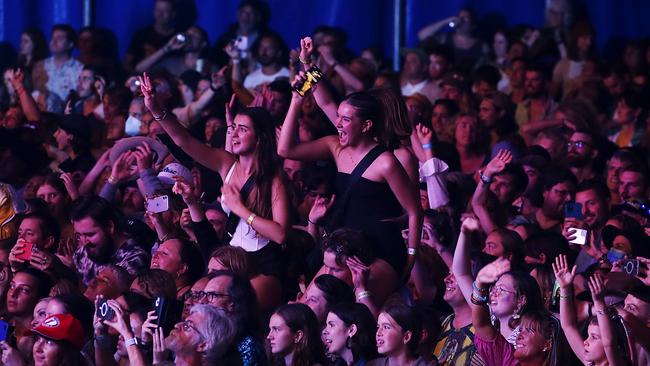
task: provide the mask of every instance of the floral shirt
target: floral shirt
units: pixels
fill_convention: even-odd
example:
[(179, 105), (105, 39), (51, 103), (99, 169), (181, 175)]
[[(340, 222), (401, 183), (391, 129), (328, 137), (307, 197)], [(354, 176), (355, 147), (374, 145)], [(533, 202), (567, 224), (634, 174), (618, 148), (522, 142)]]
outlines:
[(88, 256), (84, 246), (77, 249), (73, 256), (73, 261), (78, 272), (84, 284), (88, 284), (97, 274), (101, 267), (108, 264), (119, 266), (127, 270), (131, 275), (136, 276), (149, 267), (151, 258), (149, 253), (145, 250), (136, 242), (132, 240), (129, 240), (122, 245), (118, 249), (111, 257), (107, 263), (96, 263)]
[(67, 97), (70, 90), (76, 90), (78, 78), (84, 66), (81, 62), (73, 58), (70, 59), (59, 67), (56, 66), (52, 57), (50, 57), (44, 60), (43, 66), (47, 75), (47, 82), (46, 86), (49, 91), (57, 95), (62, 100), (66, 100)]

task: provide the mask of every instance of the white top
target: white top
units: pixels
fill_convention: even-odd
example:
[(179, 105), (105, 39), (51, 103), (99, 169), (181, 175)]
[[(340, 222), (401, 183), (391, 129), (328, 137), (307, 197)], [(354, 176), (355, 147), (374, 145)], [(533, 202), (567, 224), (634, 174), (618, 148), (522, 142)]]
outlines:
[[(246, 252), (255, 252), (265, 247), (270, 241), (270, 240), (259, 235), (251, 226), (247, 224), (245, 218), (241, 218), (233, 235), (229, 245), (243, 248)], [(231, 177), (237, 163), (235, 162), (231, 167), (224, 181), (224, 184), (229, 183)], [(231, 211), (223, 202), (223, 197), (222, 195), (221, 204), (222, 208), (227, 215), (229, 215)]]
[(269, 75), (264, 74), (261, 67), (259, 67), (245, 77), (244, 82), (244, 87), (250, 90), (254, 89), (258, 86), (263, 84), (267, 84), (272, 82), (279, 78), (290, 78), (289, 68), (283, 67), (277, 72), (273, 74)]

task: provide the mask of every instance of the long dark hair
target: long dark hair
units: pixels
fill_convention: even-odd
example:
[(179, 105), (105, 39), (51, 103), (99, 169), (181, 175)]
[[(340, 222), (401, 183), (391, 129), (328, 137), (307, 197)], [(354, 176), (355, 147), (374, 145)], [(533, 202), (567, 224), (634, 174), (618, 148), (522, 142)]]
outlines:
[(45, 37), (42, 31), (37, 28), (30, 27), (25, 29), (21, 34), (27, 35), (33, 43), (32, 57), (28, 65), (27, 60), (24, 55), (19, 55), (17, 63), (19, 67), (31, 69), (34, 63), (47, 57), (48, 53), (48, 45)]
[(252, 174), (255, 179), (255, 186), (249, 196), (248, 201), (250, 209), (259, 215), (265, 217), (272, 217), (272, 188), (274, 178), (279, 177), (284, 180), (284, 177), (280, 168), (282, 165), (277, 154), (275, 131), (273, 120), (269, 113), (264, 108), (258, 107), (248, 107), (238, 112), (238, 115), (244, 115), (251, 119), (257, 139), (257, 144), (256, 155), (254, 161)]
[[(283, 319), (292, 332), (303, 331), (303, 338), (295, 344), (292, 359), (292, 366), (310, 366), (317, 363), (323, 364), (325, 359), (323, 345), (320, 336), (320, 326), (315, 314), (307, 305), (299, 303), (285, 304), (279, 307), (275, 313)], [(284, 365), (284, 359), (278, 355), (271, 355), (272, 365)]]
[(513, 315), (508, 321), (508, 325), (511, 329), (515, 329), (520, 324), (522, 315), (537, 311), (542, 311), (544, 308), (544, 304), (540, 288), (536, 280), (528, 273), (520, 271), (510, 271), (503, 274), (502, 276), (508, 275), (512, 277), (513, 283), (517, 298), (520, 296), (524, 296), (526, 300), (524, 304), (517, 314)]
[[(410, 137), (412, 130), (409, 120), (406, 104), (402, 98), (389, 88), (377, 88), (369, 91), (370, 94), (378, 100), (383, 113), (383, 121), (379, 121), (383, 124), (383, 135), (378, 137), (379, 142), (390, 149), (398, 148), (401, 141)], [(376, 120), (372, 122), (378, 123)]]
[(338, 317), (348, 326), (355, 324), (357, 328), (357, 332), (351, 338), (348, 344), (352, 351), (354, 362), (361, 360), (371, 360), (377, 357), (377, 353), (375, 336), (376, 322), (370, 310), (364, 304), (350, 302), (336, 304), (331, 308), (330, 312), (334, 314)]

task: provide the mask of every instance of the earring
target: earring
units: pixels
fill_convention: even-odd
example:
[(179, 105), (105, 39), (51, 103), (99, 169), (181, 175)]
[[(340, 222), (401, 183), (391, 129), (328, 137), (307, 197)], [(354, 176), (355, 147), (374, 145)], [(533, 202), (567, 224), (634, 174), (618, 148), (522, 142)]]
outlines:
[(352, 340), (350, 336), (348, 336), (346, 340), (346, 347), (349, 349), (353, 348), (352, 347)]

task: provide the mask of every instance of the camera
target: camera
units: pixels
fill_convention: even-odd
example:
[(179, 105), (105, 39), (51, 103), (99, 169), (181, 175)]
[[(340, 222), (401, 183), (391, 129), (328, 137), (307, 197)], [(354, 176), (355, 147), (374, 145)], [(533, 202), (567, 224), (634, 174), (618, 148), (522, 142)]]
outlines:
[(638, 259), (626, 259), (621, 262), (621, 267), (624, 273), (629, 274), (627, 275), (637, 276), (639, 275), (640, 263)]
[(306, 80), (295, 85), (292, 88), (302, 97), (315, 85), (322, 79), (324, 75), (322, 71), (318, 67), (314, 65), (306, 72)]
[(102, 299), (99, 303), (97, 309), (96, 314), (100, 319), (107, 320), (112, 320), (115, 316), (115, 311), (109, 306), (107, 302), (109, 300), (105, 299)]

